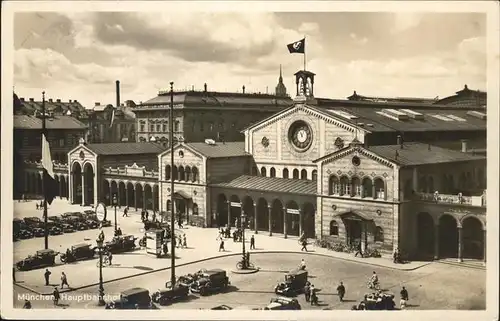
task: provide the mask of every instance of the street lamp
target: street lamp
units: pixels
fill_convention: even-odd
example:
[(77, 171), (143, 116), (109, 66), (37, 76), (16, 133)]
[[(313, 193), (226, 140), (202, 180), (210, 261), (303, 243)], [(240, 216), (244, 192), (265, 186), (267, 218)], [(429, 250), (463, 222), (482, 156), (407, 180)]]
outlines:
[(247, 269), (249, 264), (248, 260), (247, 259), (245, 244), (245, 236), (246, 218), (246, 214), (243, 212), (242, 211), (241, 218), (242, 238), (242, 257), (243, 255), (242, 264), (242, 269)]
[(99, 283), (98, 298), (99, 296), (98, 306), (103, 306), (106, 304), (104, 300), (104, 294), (103, 281), (102, 272), (103, 262), (102, 258), (103, 252), (103, 243), (104, 241), (102, 239), (98, 238), (96, 242), (97, 242), (97, 246), (99, 253)]
[(112, 203), (114, 207), (114, 227), (115, 233), (117, 230), (117, 204), (118, 206), (117, 194), (115, 193), (113, 193), (112, 199)]

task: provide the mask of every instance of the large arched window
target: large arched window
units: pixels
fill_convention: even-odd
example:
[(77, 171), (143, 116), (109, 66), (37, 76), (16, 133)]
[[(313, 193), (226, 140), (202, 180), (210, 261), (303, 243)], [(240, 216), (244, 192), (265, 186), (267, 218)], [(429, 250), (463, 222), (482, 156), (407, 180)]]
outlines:
[(170, 180), (171, 176), (171, 167), (170, 165), (166, 165), (165, 168), (165, 180)]
[(261, 167), (261, 176), (266, 177), (267, 173), (266, 168), (265, 167)]
[(293, 179), (299, 179), (299, 171), (298, 169), (294, 169), (293, 172)]
[(174, 180), (178, 180), (178, 170), (176, 166), (173, 166), (173, 173), (172, 177), (173, 175), (172, 179)]
[(171, 201), (169, 200), (167, 200), (167, 211), (171, 211)]
[(448, 176), (446, 174), (442, 174), (441, 178), (440, 187), (440, 192), (443, 193), (449, 193), (449, 189)]
[(184, 181), (185, 179), (185, 171), (183, 166), (179, 166), (179, 179), (180, 181)]
[(342, 196), (345, 195), (350, 195), (350, 185), (349, 178), (346, 176), (342, 176), (340, 179), (340, 193), (338, 193)]
[(434, 185), (434, 180), (432, 176), (430, 176), (429, 175), (427, 184), (428, 188), (428, 192), (430, 193), (434, 193), (435, 192)]
[(191, 169), (189, 166), (186, 166), (185, 169), (185, 179), (186, 181), (190, 181), (192, 180), (192, 176)]
[(477, 184), (479, 188), (484, 188), (485, 186), (484, 182), (485, 178), (484, 172), (483, 169), (479, 168), (477, 171)]
[(455, 194), (456, 189), (455, 188), (455, 184), (453, 175), (449, 175), (448, 178), (447, 183), (448, 181), (448, 192), (454, 194)]
[(380, 178), (376, 178), (374, 182), (375, 188), (375, 198), (378, 199), (385, 199), (385, 186), (384, 181)]
[(361, 183), (359, 178), (357, 177), (353, 177), (351, 180), (351, 195), (354, 196), (358, 197), (361, 196)]
[(339, 179), (335, 175), (331, 175), (329, 179), (329, 195), (338, 194), (339, 194), (340, 189), (339, 186)]
[(174, 131), (177, 132), (180, 130), (180, 123), (179, 121), (175, 121), (174, 126)]
[(332, 236), (338, 236), (339, 234), (339, 230), (338, 223), (336, 221), (332, 220), (330, 223), (330, 233), (328, 233)]
[(312, 173), (312, 179), (313, 181), (317, 181), (317, 170), (313, 170)]
[(462, 172), (459, 178), (459, 183), (458, 185), (460, 190), (462, 191), (466, 189), (466, 184), (467, 178), (466, 180), (466, 175), (463, 171), (463, 174)]
[(408, 200), (411, 199), (413, 192), (412, 194), (413, 188), (411, 179), (406, 179), (405, 182), (403, 191), (404, 193), (404, 199)]
[(306, 169), (302, 169), (301, 172), (301, 179), (306, 180), (307, 180), (307, 171)]
[(196, 215), (198, 215), (199, 211), (198, 206), (196, 203), (193, 203), (193, 213), (191, 214)]
[(192, 182), (199, 182), (199, 173), (197, 167), (193, 167), (192, 170)]
[(383, 243), (384, 241), (384, 233), (383, 229), (379, 226), (377, 226), (375, 230), (375, 233), (374, 238), (375, 242), (379, 242)]
[(421, 177), (420, 176), (419, 183), (419, 190), (424, 193), (428, 193), (428, 191), (427, 180), (425, 176)]
[(270, 172), (270, 177), (276, 177), (276, 171), (274, 167), (271, 167)]
[(283, 178), (289, 178), (289, 172), (287, 168), (284, 168), (283, 171), (283, 175), (282, 173)]

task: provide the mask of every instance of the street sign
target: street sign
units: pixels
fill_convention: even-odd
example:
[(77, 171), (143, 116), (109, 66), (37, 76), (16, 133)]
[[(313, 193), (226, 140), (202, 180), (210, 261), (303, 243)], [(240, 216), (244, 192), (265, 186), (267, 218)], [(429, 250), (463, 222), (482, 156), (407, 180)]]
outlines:
[(230, 205), (232, 207), (241, 207), (241, 204), (238, 202), (231, 202)]
[(300, 211), (296, 209), (287, 209), (287, 213), (294, 214), (300, 214)]
[(102, 221), (106, 220), (107, 211), (106, 206), (102, 203), (98, 203), (95, 210), (97, 217), (98, 220), (102, 222)]

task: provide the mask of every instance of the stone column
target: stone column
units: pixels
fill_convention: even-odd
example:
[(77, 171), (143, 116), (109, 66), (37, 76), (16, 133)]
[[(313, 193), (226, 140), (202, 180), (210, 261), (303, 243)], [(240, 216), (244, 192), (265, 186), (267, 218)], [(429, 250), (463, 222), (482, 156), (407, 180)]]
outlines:
[(129, 204), (129, 197), (128, 184), (124, 185), (126, 186), (125, 190), (126, 202), (125, 207), (127, 208)]
[(258, 221), (257, 218), (257, 204), (255, 203), (253, 203), (254, 213), (254, 230), (255, 234), (258, 234), (258, 230), (257, 225)]
[(152, 190), (152, 205), (153, 211), (156, 211), (156, 199), (154, 191), (155, 190), (153, 185)]
[(303, 230), (303, 210), (299, 209), (299, 215), (298, 213), (299, 219), (299, 238), (302, 234)]
[(418, 174), (417, 167), (415, 167), (413, 168), (412, 183), (412, 187), (415, 192), (419, 192), (418, 187)]
[(85, 196), (86, 192), (85, 194), (86, 189), (84, 175), (82, 171), (81, 178), (81, 192), (82, 196), (81, 205), (84, 206), (85, 204)]
[(146, 192), (144, 186), (143, 188), (143, 209), (146, 209), (147, 207)]
[(58, 195), (61, 200), (62, 196), (62, 186), (61, 179), (58, 180), (58, 185), (59, 195)]
[(70, 204), (73, 204), (74, 202), (74, 197), (73, 184), (73, 180), (74, 176), (72, 172), (70, 172), (67, 182), (68, 182), (68, 194), (70, 202)]
[(462, 226), (459, 226), (457, 227), (458, 231), (458, 257), (457, 261), (459, 262), (463, 262), (462, 254), (463, 244), (463, 239)]
[(283, 219), (284, 217), (283, 221), (284, 231), (283, 229), (284, 235), (285, 240), (287, 237), (287, 221), (288, 223), (287, 216), (288, 218), (287, 208), (285, 207), (283, 207)]
[(372, 187), (372, 196), (373, 198), (377, 198), (375, 182), (373, 182)]
[(487, 247), (487, 235), (486, 230), (483, 230), (483, 264), (486, 265)]
[(268, 205), (268, 222), (269, 236), (272, 236), (272, 206)]
[(435, 237), (434, 244), (434, 258), (435, 260), (439, 259), (439, 238), (440, 240), (439, 232), (439, 226), (440, 225), (436, 224), (434, 226), (434, 239)]
[(136, 187), (134, 184), (133, 188), (134, 192), (134, 206), (136, 212), (138, 207), (137, 204), (137, 196), (136, 191)]
[(122, 201), (120, 195), (119, 188), (119, 184), (118, 182), (116, 186), (117, 186), (116, 192), (117, 200), (117, 201), (118, 205), (117, 203), (118, 208), (121, 208), (121, 203)]
[(231, 203), (229, 200), (227, 201), (228, 211), (227, 216), (228, 226), (230, 227), (232, 226), (231, 217)]

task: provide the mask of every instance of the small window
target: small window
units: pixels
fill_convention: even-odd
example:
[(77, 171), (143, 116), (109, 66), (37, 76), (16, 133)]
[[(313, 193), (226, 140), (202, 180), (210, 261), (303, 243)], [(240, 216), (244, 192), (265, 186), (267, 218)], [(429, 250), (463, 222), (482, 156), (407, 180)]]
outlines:
[(167, 211), (171, 211), (171, 201), (169, 200), (167, 200)]
[(204, 130), (204, 124), (201, 120), (200, 122), (200, 131), (203, 132)]
[(198, 206), (195, 202), (193, 205), (193, 215), (198, 215), (199, 211)]
[(65, 143), (65, 139), (63, 138), (62, 137), (59, 141), (59, 145), (60, 147), (64, 147)]
[(330, 224), (330, 235), (333, 236), (337, 236), (339, 235), (339, 231), (338, 224), (336, 221), (331, 221)]
[(209, 130), (211, 133), (214, 129), (214, 124), (215, 123), (211, 122), (209, 124)]
[(383, 243), (384, 241), (384, 233), (382, 228), (378, 226), (377, 225), (375, 232), (375, 242), (379, 242)]
[(150, 124), (150, 132), (154, 132), (155, 128), (154, 124)]
[(156, 130), (157, 132), (161, 132), (161, 124), (156, 124)]
[(145, 130), (145, 123), (141, 122), (140, 125), (140, 132), (144, 132)]
[(167, 124), (169, 123), (164, 122), (162, 125), (163, 130), (162, 128), (163, 133), (164, 132), (167, 132)]
[(180, 130), (180, 123), (179, 121), (175, 121), (174, 126), (174, 131), (177, 132)]

